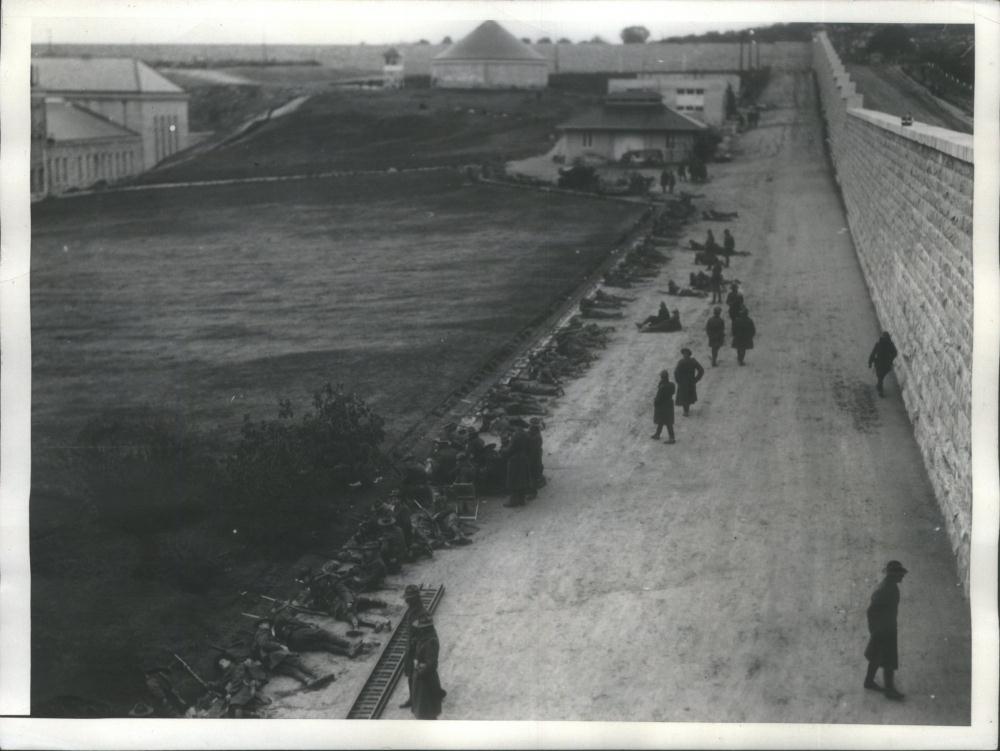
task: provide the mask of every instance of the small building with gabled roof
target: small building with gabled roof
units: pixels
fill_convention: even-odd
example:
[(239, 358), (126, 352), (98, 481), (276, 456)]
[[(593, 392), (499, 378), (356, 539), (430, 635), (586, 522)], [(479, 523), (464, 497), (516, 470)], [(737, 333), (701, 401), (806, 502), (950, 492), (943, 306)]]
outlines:
[(601, 107), (580, 115), (558, 126), (563, 135), (562, 151), (568, 163), (578, 158), (595, 157), (609, 161), (620, 161), (628, 154), (657, 152), (664, 163), (677, 164), (691, 160), (698, 139), (708, 130), (705, 125), (664, 105), (660, 93), (653, 91), (624, 91), (607, 95)]
[(431, 86), (443, 88), (478, 89), (535, 89), (546, 88), (548, 81), (548, 59), (515, 37), (494, 21), (485, 21), (468, 35), (450, 46), (434, 58), (431, 64)]

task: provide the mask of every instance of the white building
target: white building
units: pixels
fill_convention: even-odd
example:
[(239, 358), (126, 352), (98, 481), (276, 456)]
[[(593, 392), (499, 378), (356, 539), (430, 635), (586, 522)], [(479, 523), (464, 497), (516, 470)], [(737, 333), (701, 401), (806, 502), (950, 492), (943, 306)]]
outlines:
[(32, 90), (48, 98), (59, 98), (120, 126), (128, 132), (140, 135), (142, 144), (141, 171), (150, 168), (188, 145), (188, 94), (141, 61), (129, 58), (72, 58), (32, 57)]

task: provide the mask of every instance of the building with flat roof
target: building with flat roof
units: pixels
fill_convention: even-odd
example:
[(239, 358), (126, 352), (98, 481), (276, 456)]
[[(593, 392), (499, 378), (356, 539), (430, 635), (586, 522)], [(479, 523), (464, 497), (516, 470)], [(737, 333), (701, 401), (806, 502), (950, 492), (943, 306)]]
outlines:
[(732, 88), (734, 96), (738, 96), (740, 89), (740, 79), (738, 74), (721, 72), (655, 72), (641, 74), (636, 78), (608, 79), (608, 93), (639, 90), (660, 92), (664, 105), (711, 126), (720, 126), (726, 121), (726, 87)]
[(548, 61), (544, 56), (519, 40), (494, 21), (486, 21), (461, 40), (453, 44), (435, 57), (431, 64), (431, 86), (445, 88), (488, 89), (544, 89), (548, 83)]
[(698, 138), (706, 131), (706, 126), (694, 119), (665, 106), (659, 93), (654, 91), (629, 91), (607, 95), (601, 108), (585, 113), (558, 126), (563, 135), (562, 151), (568, 163), (582, 157), (594, 157), (617, 162), (630, 153), (644, 153), (658, 152), (661, 160), (667, 164), (677, 164), (691, 160)]

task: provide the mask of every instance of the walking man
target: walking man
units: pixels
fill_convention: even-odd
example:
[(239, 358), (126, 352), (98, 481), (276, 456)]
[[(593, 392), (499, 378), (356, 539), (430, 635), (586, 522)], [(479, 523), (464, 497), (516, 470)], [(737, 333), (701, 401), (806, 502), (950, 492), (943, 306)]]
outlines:
[(744, 367), (746, 351), (754, 348), (754, 337), (756, 333), (754, 322), (749, 316), (747, 308), (743, 307), (733, 321), (732, 328), (732, 346), (737, 352), (738, 364)]
[(537, 417), (532, 417), (529, 421), (529, 426), (527, 435), (528, 449), (528, 463), (529, 489), (526, 500), (531, 500), (537, 497), (537, 490), (545, 486), (546, 482), (544, 475), (543, 452), (544, 441), (541, 432), (541, 420)]
[(723, 286), (723, 276), (722, 265), (717, 259), (711, 268), (710, 287), (712, 294), (712, 304), (723, 302), (722, 290)]
[(742, 293), (740, 293), (738, 284), (734, 281), (731, 285), (730, 291), (726, 298), (726, 302), (731, 320), (735, 320), (739, 312), (743, 308), (744, 300)]
[[(863, 688), (878, 691), (884, 691), (886, 698), (898, 701), (905, 697), (894, 686), (894, 674), (898, 667), (897, 630), (897, 615), (900, 596), (898, 586), (907, 572), (899, 561), (892, 560), (884, 567), (885, 577), (872, 594), (870, 604), (867, 610), (867, 618), (870, 638), (864, 654), (868, 662), (868, 666)], [(880, 666), (883, 671), (885, 688), (875, 683), (875, 675)]]
[(724, 229), (723, 246), (724, 256), (726, 259), (726, 267), (729, 267), (731, 258), (735, 251), (735, 241), (729, 229)]
[(658, 440), (661, 436), (662, 428), (666, 426), (668, 433), (667, 444), (675, 444), (674, 423), (674, 395), (676, 387), (670, 380), (669, 370), (662, 370), (660, 376), (660, 380), (654, 402), (654, 421), (656, 425), (656, 431), (651, 437)]
[(717, 360), (719, 349), (723, 346), (725, 338), (725, 325), (724, 320), (721, 315), (722, 307), (715, 307), (713, 311), (713, 316), (709, 318), (706, 324), (706, 333), (708, 337), (708, 344), (711, 350), (711, 363), (713, 367), (717, 365)]
[(506, 474), (507, 489), (509, 493), (509, 500), (502, 505), (506, 507), (519, 507), (525, 505), (526, 497), (530, 487), (529, 468), (529, 446), (526, 432), (516, 428), (511, 431), (509, 443), (500, 456), (507, 461)]
[(691, 405), (697, 402), (697, 395), (696, 384), (704, 375), (704, 369), (698, 361), (692, 357), (692, 353), (690, 349), (684, 347), (681, 351), (682, 357), (675, 368), (674, 375), (676, 383), (676, 392), (675, 403), (683, 408), (683, 416), (689, 416), (689, 409)]
[(884, 396), (883, 383), (884, 379), (893, 368), (893, 363), (898, 354), (893, 342), (889, 333), (884, 331), (871, 352), (868, 363), (869, 369), (874, 365), (877, 380), (876, 389), (879, 396)]

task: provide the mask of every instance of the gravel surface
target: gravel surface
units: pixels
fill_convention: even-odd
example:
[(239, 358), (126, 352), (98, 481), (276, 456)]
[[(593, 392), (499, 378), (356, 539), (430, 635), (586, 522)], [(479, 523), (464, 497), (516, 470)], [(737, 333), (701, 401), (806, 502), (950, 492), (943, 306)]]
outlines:
[[(744, 281), (746, 300), (761, 335), (742, 369), (728, 347), (713, 369), (702, 332), (711, 307), (706, 300), (672, 298), (686, 326), (680, 334), (639, 334), (631, 323), (655, 310), (669, 276), (682, 283), (693, 268), (693, 254), (678, 250), (659, 278), (639, 289), (611, 343), (587, 376), (569, 385), (545, 432), (548, 485), (526, 508), (507, 509), (495, 498), (485, 505), (474, 546), (409, 567), (405, 581), (444, 582), (448, 589), (436, 616), (442, 646), (440, 675), (448, 693), (442, 719), (567, 720), (965, 724), (969, 723), (970, 619), (942, 523), (894, 380), (880, 400), (865, 361), (879, 329), (826, 160), (810, 74), (777, 74), (764, 97), (776, 107), (764, 113), (760, 128), (742, 136), (742, 154), (731, 164), (714, 166), (701, 206), (740, 211), (736, 222), (692, 225), (690, 238), (729, 226), (747, 257), (734, 258), (730, 273)], [(862, 688), (868, 598), (887, 559), (901, 559), (911, 572), (901, 587), (899, 686), (908, 699), (896, 704)], [(677, 416), (677, 445), (650, 440), (653, 397), (660, 369), (674, 366), (684, 345), (708, 368), (690, 418)], [(320, 716), (328, 701), (318, 692), (284, 716)], [(404, 719), (405, 686), (395, 692), (387, 718)]]

